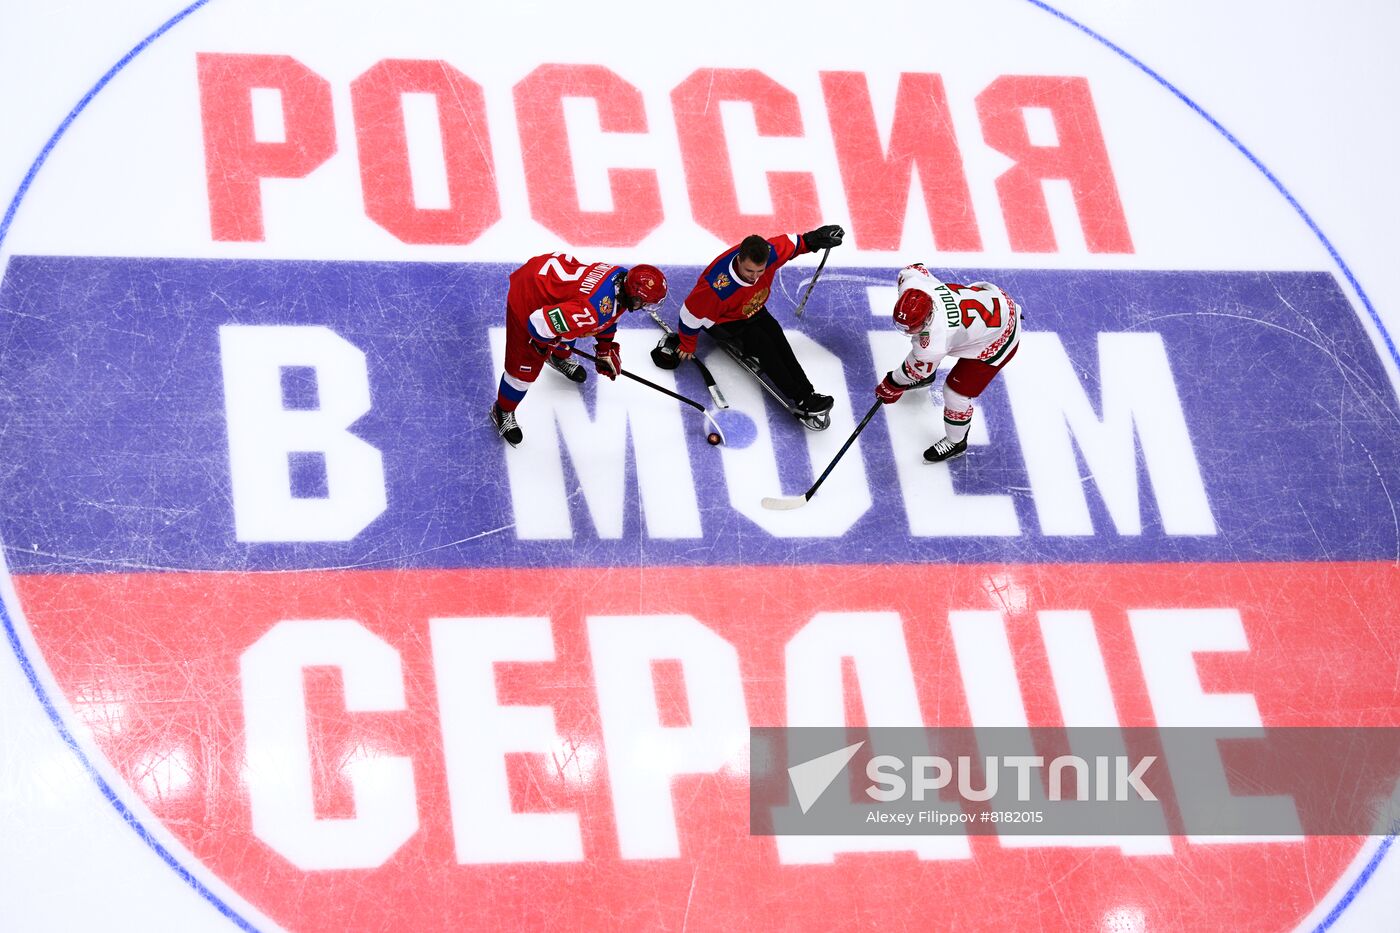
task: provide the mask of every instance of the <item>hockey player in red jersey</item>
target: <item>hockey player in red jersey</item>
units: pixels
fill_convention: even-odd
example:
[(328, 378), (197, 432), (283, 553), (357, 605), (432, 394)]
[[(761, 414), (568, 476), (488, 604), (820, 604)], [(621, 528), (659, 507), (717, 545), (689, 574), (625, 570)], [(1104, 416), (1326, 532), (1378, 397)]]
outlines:
[(801, 235), (779, 235), (767, 240), (754, 234), (714, 259), (702, 274), (679, 312), (678, 339), (672, 338), (652, 356), (655, 363), (670, 370), (695, 354), (699, 330), (704, 330), (756, 364), (758, 371), (791, 401), (790, 410), (809, 427), (818, 431), (828, 426), (832, 397), (816, 392), (792, 350), (780, 324), (765, 307), (777, 269), (796, 256), (841, 245), (845, 232), (839, 225), (827, 225)]
[(947, 355), (958, 359), (946, 378), (943, 391), (945, 436), (924, 452), (924, 462), (938, 463), (964, 455), (976, 399), (1013, 356), (1019, 347), (1022, 311), (1015, 301), (999, 287), (986, 282), (964, 285), (939, 282), (922, 263), (903, 268), (898, 277), (898, 295), (892, 316), (896, 327), (911, 337), (912, 348), (900, 368), (888, 373), (876, 389), (876, 396), (886, 404), (896, 402), (907, 388), (932, 379), (941, 360)]
[(510, 274), (507, 299), (505, 367), (490, 418), (499, 435), (514, 447), (524, 439), (514, 413), (546, 363), (576, 384), (586, 381), (585, 367), (571, 357), (574, 340), (583, 337), (595, 338), (596, 371), (614, 380), (621, 370), (620, 349), (614, 337), (622, 312), (660, 304), (668, 293), (664, 274), (652, 265), (637, 265), (630, 269), (606, 263), (584, 263), (563, 252), (535, 256)]

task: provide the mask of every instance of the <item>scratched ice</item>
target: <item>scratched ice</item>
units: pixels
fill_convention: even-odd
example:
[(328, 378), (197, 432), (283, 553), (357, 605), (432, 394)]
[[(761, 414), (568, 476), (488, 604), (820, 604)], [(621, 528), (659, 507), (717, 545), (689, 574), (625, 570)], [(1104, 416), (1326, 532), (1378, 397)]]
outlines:
[[(633, 906), (650, 918), (742, 886), (685, 857), (700, 835), (727, 840), (748, 874), (762, 873), (771, 854), (734, 838), (745, 724), (767, 722), (995, 721), (1008, 700), (1050, 716), (1067, 662), (1118, 677), (1139, 659), (1126, 623), (1136, 609), (1179, 605), (1184, 626), (1195, 612), (1226, 604), (1254, 652), (1240, 670), (1337, 668), (1338, 651), (1359, 681), (1392, 669), (1395, 649), (1350, 590), (1376, 585), (1355, 569), (1397, 554), (1393, 507), (1345, 509), (1344, 502), (1390, 503), (1392, 479), (1375, 465), (1400, 461), (1395, 403), (1329, 275), (965, 270), (960, 277), (1002, 282), (1027, 308), (1025, 351), (980, 401), (971, 455), (944, 468), (919, 464), (919, 452), (941, 429), (939, 390), (886, 409), (807, 510), (786, 515), (757, 508), (761, 495), (800, 491), (840, 447), (875, 380), (902, 357), (903, 338), (880, 329), (867, 287), (894, 274), (831, 271), (792, 338), (816, 382), (839, 399), (831, 430), (810, 433), (779, 408), (728, 358), (702, 346), (733, 407), (753, 424), (748, 443), (711, 449), (688, 409), (639, 385), (591, 380), (580, 389), (547, 372), (520, 409), (528, 443), (505, 449), (480, 411), (495, 382), (503, 267), (100, 259), (17, 256), (3, 283), (8, 371), (18, 375), (3, 412), (8, 436), (24, 438), (28, 471), (4, 477), (6, 538), (38, 545), (9, 551), (31, 627), (97, 744), (156, 814), (205, 863), (247, 885), (302, 870), (324, 898), (374, 906), (317, 877), (314, 864), (349, 869), (397, 850), (447, 878), (480, 861), (563, 862), (540, 875), (568, 885), (610, 845), (591, 815), (614, 810), (622, 858), (663, 859), (647, 883), (687, 889)], [(372, 405), (352, 430), (382, 457), (387, 506), (346, 544), (238, 541), (228, 402), (218, 328), (323, 325), (363, 354)], [(307, 817), (324, 825), (378, 820), (379, 834), (331, 857), (257, 815), (263, 808), (298, 826), (276, 789), (297, 784), (308, 766)], [(311, 358), (276, 377), (278, 410), (317, 415), (342, 376)], [(1359, 624), (1358, 639), (1302, 655), (1282, 633), (1306, 625), (1322, 600)], [(335, 499), (332, 451), (286, 467), (293, 497)], [(236, 846), (203, 828), (207, 806), (250, 815), (259, 838)], [(1018, 660), (1063, 616), (1091, 640), (1054, 640), (1051, 669)], [(1266, 856), (1272, 871), (1299, 857), (1334, 865), (1349, 849), (1321, 840)], [(1311, 609), (1300, 610), (1294, 566), (1321, 559), (1334, 595), (1306, 590)], [(293, 661), (321, 674), (298, 716), (257, 714), (303, 703), (283, 671)], [(660, 810), (629, 813), (658, 780), (693, 772)], [(1260, 715), (1295, 720), (1308, 707), (1288, 693), (1260, 697)], [(658, 330), (630, 325), (621, 334), (628, 360), (643, 360)], [(482, 777), (470, 741), (507, 752), (496, 778)], [(706, 397), (695, 372), (647, 375), (694, 397)], [(1126, 725), (1147, 712), (1106, 694), (1096, 702)], [(1161, 883), (1177, 885), (1198, 872), (1189, 849)], [(1203, 318), (1249, 318), (1227, 342)], [(1222, 392), (1253, 400), (1244, 417), (1212, 403)], [(1313, 329), (1302, 308), (1332, 308), (1336, 327)], [(152, 673), (114, 687), (96, 675), (111, 668)], [(311, 756), (267, 757), (303, 733)], [(510, 789), (516, 817), (477, 802)], [(790, 269), (776, 294), (797, 295), (805, 271)], [(524, 706), (550, 711), (551, 727), (528, 726)], [(493, 825), (519, 843), (470, 842)], [(1305, 353), (1330, 364), (1306, 369), (1280, 362)], [(1083, 855), (1041, 855), (1070, 871)], [(1116, 925), (1138, 915), (1122, 904), (1108, 910)], [(964, 682), (937, 674), (955, 658)], [(83, 639), (66, 633), (83, 606)], [(614, 861), (615, 879), (644, 877)]]
[[(943, 42), (939, 65), (883, 57), (884, 17), (827, 26), (746, 10), (777, 37), (763, 60), (716, 58), (717, 25), (692, 25), (655, 50), (606, 12), (531, 32), (540, 48), (479, 43), (479, 16), (524, 28), (527, 11), (356, 4), (347, 33), (216, 0), (110, 86), (113, 107), (156, 122), (139, 155), (153, 167), (109, 188), (96, 218), (52, 194), (84, 180), (72, 163), (47, 167), (11, 233), (0, 291), (0, 514), (12, 643), (132, 825), (149, 834), (213, 910), (210, 928), (407, 929), (1057, 928), (1110, 930), (1282, 929), (1340, 901), (1387, 838), (1313, 836), (1238, 844), (1195, 838), (768, 836), (750, 834), (750, 726), (1117, 725), (1218, 721), (1288, 725), (1399, 725), (1400, 405), (1376, 342), (1325, 251), (1245, 160), (1197, 193), (1128, 143), (1139, 133), (1190, 134), (1196, 115), (1146, 104), (1141, 126), (1123, 116), (1124, 75), (1067, 42), (989, 71), (981, 51)], [(619, 263), (657, 262), (669, 276), (668, 324), (708, 259), (746, 233), (801, 232), (831, 219), (850, 231), (813, 286), (815, 255), (781, 268), (768, 299), (817, 389), (836, 398), (830, 429), (808, 431), (703, 334), (699, 351), (727, 397), (726, 446), (708, 446), (699, 413), (636, 382), (542, 374), (518, 410), (525, 443), (508, 449), (486, 417), (502, 371), (507, 274), (546, 248)], [(801, 494), (834, 457), (910, 344), (888, 324), (898, 265), (919, 260), (956, 282), (997, 282), (1025, 311), (1020, 353), (978, 400), (966, 458), (930, 467), (921, 452), (945, 432), (941, 383), (881, 409), (806, 508), (774, 513), (762, 497)], [(662, 330), (636, 313), (618, 331), (627, 369), (710, 406), (697, 368), (660, 371), (648, 357)], [(63, 781), (0, 759), (0, 796), (35, 803), (70, 793)], [(138, 140), (102, 118), (82, 144), (125, 166)], [(987, 11), (946, 4), (948, 34), (975, 34)], [(214, 233), (256, 219), (261, 236)]]

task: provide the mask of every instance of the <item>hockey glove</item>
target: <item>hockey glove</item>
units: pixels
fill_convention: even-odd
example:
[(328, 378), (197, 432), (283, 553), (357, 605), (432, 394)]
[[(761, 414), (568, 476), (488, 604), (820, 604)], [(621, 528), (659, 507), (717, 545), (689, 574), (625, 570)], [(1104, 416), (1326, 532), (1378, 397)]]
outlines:
[(809, 251), (813, 251), (831, 248), (842, 245), (845, 232), (841, 226), (832, 224), (820, 227), (813, 231), (803, 234), (803, 241)]
[(651, 352), (653, 363), (659, 368), (670, 371), (677, 369), (682, 359), (678, 351), (679, 341), (678, 335), (668, 333)]
[(595, 346), (595, 354), (597, 358), (596, 369), (599, 374), (605, 376), (611, 380), (615, 380), (621, 369), (620, 356), (620, 347), (612, 338), (599, 338)]
[(875, 393), (878, 399), (885, 404), (890, 404), (899, 400), (907, 387), (894, 383), (892, 371), (876, 386)]

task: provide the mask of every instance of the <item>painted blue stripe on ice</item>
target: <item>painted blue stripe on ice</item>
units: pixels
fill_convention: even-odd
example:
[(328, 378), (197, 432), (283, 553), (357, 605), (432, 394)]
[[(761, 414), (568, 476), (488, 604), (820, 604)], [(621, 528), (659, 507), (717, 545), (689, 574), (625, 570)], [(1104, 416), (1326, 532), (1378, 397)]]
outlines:
[[(0, 428), (13, 469), (0, 471), (0, 527), (15, 572), (433, 567), (784, 564), (796, 542), (761, 531), (732, 505), (724, 452), (705, 445), (703, 420), (678, 403), (667, 403), (694, 487), (704, 545), (666, 535), (672, 503), (626, 509), (620, 537), (604, 537), (594, 519), (598, 493), (632, 502), (656, 461), (642, 461), (617, 422), (565, 453), (559, 490), (588, 489), (541, 505), (568, 524), (520, 528), (504, 447), (485, 418), (501, 379), (487, 332), (502, 325), (507, 265), (471, 264), (142, 259), (14, 256), (0, 291)], [(1389, 509), (1391, 477), (1376, 465), (1400, 462), (1400, 405), (1362, 325), (1330, 272), (962, 270), (1005, 287), (1026, 310), (1028, 326), (1017, 362), (977, 400), (991, 442), (950, 471), (958, 494), (1004, 496), (1017, 514), (1019, 534), (988, 535), (973, 522), (961, 535), (919, 536), (911, 533), (900, 477), (891, 418), (872, 421), (858, 450), (872, 489), (883, 491), (853, 526), (801, 541), (804, 561), (862, 564), (871, 540), (883, 540), (911, 560), (935, 562), (1148, 562), (1329, 561), (1394, 559), (1400, 551), (1400, 524)], [(327, 327), (363, 353), (373, 407), (352, 429), (383, 456), (389, 508), (351, 542), (336, 544), (249, 544), (236, 540), (219, 331), (227, 325)], [(1167, 480), (1158, 489), (1121, 404), (1114, 421), (1114, 465), (1053, 447), (1036, 433), (1043, 420), (1065, 421), (1058, 409), (1013, 411), (1008, 387), (1038, 361), (1055, 363), (1067, 381), (1055, 396), (1103, 410), (1103, 334), (1130, 341), (1159, 374), (1153, 382), (1117, 385), (1108, 405), (1136, 392), (1179, 403), (1187, 439), (1168, 442), (1199, 466), (1216, 534), (1170, 534), (1164, 526)], [(867, 307), (867, 283), (893, 281), (894, 269), (831, 275), (813, 295), (801, 330), (840, 361), (845, 375), (812, 373), (843, 410), (863, 410), (871, 388), (908, 350), (902, 337), (852, 310)], [(777, 405), (763, 401), (776, 465), (764, 488), (733, 491), (749, 498), (799, 492), (826, 466), (808, 451), (810, 434)], [(536, 388), (518, 413), (530, 454), (554, 440), (554, 422)], [(592, 418), (600, 394), (650, 391), (592, 380), (568, 390), (569, 421)], [(919, 452), (941, 433), (941, 412), (924, 395), (903, 400), (900, 416), (928, 408), (900, 433), (918, 432)], [(623, 333), (626, 358), (644, 368), (658, 332), (636, 314)], [(575, 465), (599, 444), (619, 444), (614, 472), (575, 471)], [(1056, 534), (1051, 515), (1070, 496), (1081, 498), (1088, 522)], [(1141, 516), (1142, 530), (1119, 533), (1105, 490), (1117, 495)], [(673, 377), (682, 393), (706, 398), (698, 373), (685, 367)], [(1139, 439), (1161, 417), (1137, 411)], [(873, 354), (867, 327), (894, 343)], [(720, 381), (749, 379), (725, 360)], [(1164, 480), (1160, 448), (1152, 469)], [(784, 268), (790, 286), (804, 273)], [(557, 390), (558, 373), (540, 377)], [(560, 470), (546, 457), (537, 470)]]

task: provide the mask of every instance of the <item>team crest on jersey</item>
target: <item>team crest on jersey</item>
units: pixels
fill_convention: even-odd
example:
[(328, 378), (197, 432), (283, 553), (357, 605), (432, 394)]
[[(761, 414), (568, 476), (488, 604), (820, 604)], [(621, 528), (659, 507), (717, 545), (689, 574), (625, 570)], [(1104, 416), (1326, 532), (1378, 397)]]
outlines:
[(746, 301), (741, 310), (742, 315), (747, 318), (752, 316), (763, 308), (770, 293), (770, 289), (764, 288), (758, 290)]
[[(353, 55), (318, 21), (302, 29), (262, 1), (210, 0), (138, 57), (148, 79), (105, 83), (93, 137), (65, 137), (35, 186), (9, 231), (0, 290), (0, 492), (7, 635), (35, 692), (144, 842), (237, 929), (444, 928), (822, 928), (874, 917), (891, 926), (978, 927), (990, 903), (1030, 903), (1028, 925), (1081, 929), (1290, 928), (1352, 901), (1377, 843), (1308, 833), (1225, 844), (1210, 838), (763, 837), (750, 834), (747, 741), (750, 727), (875, 722), (938, 726), (1088, 720), (1113, 728), (1218, 716), (1244, 725), (1400, 724), (1391, 685), (1400, 624), (1374, 608), (1400, 605), (1389, 464), (1400, 463), (1400, 403), (1345, 280), (1303, 222), (1250, 229), (1257, 212), (1188, 187), (1216, 166), (1229, 180), (1256, 169), (1243, 157), (1173, 174), (1128, 141), (1146, 111), (1180, 138), (1199, 138), (1198, 116), (1116, 56), (1063, 52), (1068, 26), (1033, 5), (958, 5), (956, 16), (1042, 41), (1045, 65), (989, 65), (983, 48), (948, 49), (946, 82), (812, 22), (780, 55), (752, 109), (819, 153), (821, 168), (764, 175), (766, 149), (725, 135), (716, 102), (747, 93), (764, 61), (718, 62), (705, 31), (675, 31), (672, 69), (586, 61), (534, 32), (535, 5), (501, 6), (489, 45), (447, 48), (478, 16), (465, 5), (359, 3)], [(646, 315), (618, 314), (620, 267), (656, 262), (671, 282), (698, 283), (721, 244), (804, 229), (818, 218), (852, 230), (815, 283), (816, 255), (780, 264), (741, 307), (749, 319), (770, 301), (814, 394), (833, 399), (826, 431), (706, 339), (698, 347), (729, 407), (716, 411), (698, 366), (664, 370), (647, 356), (663, 334)], [(900, 268), (922, 255), (910, 275), (985, 279), (1035, 307), (1033, 330), (1013, 320), (972, 376), (1005, 362), (976, 399), (953, 410), (963, 456), (925, 462), (947, 435), (944, 396), (917, 388), (875, 410), (874, 389), (912, 350), (889, 316)], [(528, 256), (552, 272), (531, 302), (558, 335), (598, 324), (560, 288), (613, 292), (597, 301), (637, 382), (508, 354), (507, 291)], [(563, 102), (592, 95), (609, 132), (644, 133), (666, 168), (600, 169)], [(153, 119), (170, 146), (151, 147), (108, 201), (36, 200), (45, 191), (100, 191), (113, 146)], [(1204, 213), (1236, 244), (1269, 235), (1268, 269), (1231, 255), (1200, 264), (1192, 233)], [(901, 169), (869, 113), (941, 156)], [(107, 226), (129, 194), (172, 210)], [(1041, 188), (1074, 174), (1050, 225)], [(951, 330), (973, 312), (935, 286)], [(974, 115), (955, 140), (936, 116), (955, 107)], [(227, 27), (257, 9), (257, 49)], [(1233, 797), (1264, 792), (1232, 785), (1229, 749), (1215, 763)], [(904, 205), (936, 192), (938, 224)], [(89, 230), (67, 250), (54, 248), (53, 230)], [(1224, 315), (1249, 324), (1248, 340), (1217, 330)], [(1143, 177), (1174, 187), (1175, 200), (1134, 186)], [(1030, 144), (1030, 110), (1056, 130)], [(797, 509), (763, 506), (812, 488)], [(706, 414), (728, 434), (713, 446)], [(657, 312), (679, 331), (676, 303)]]

